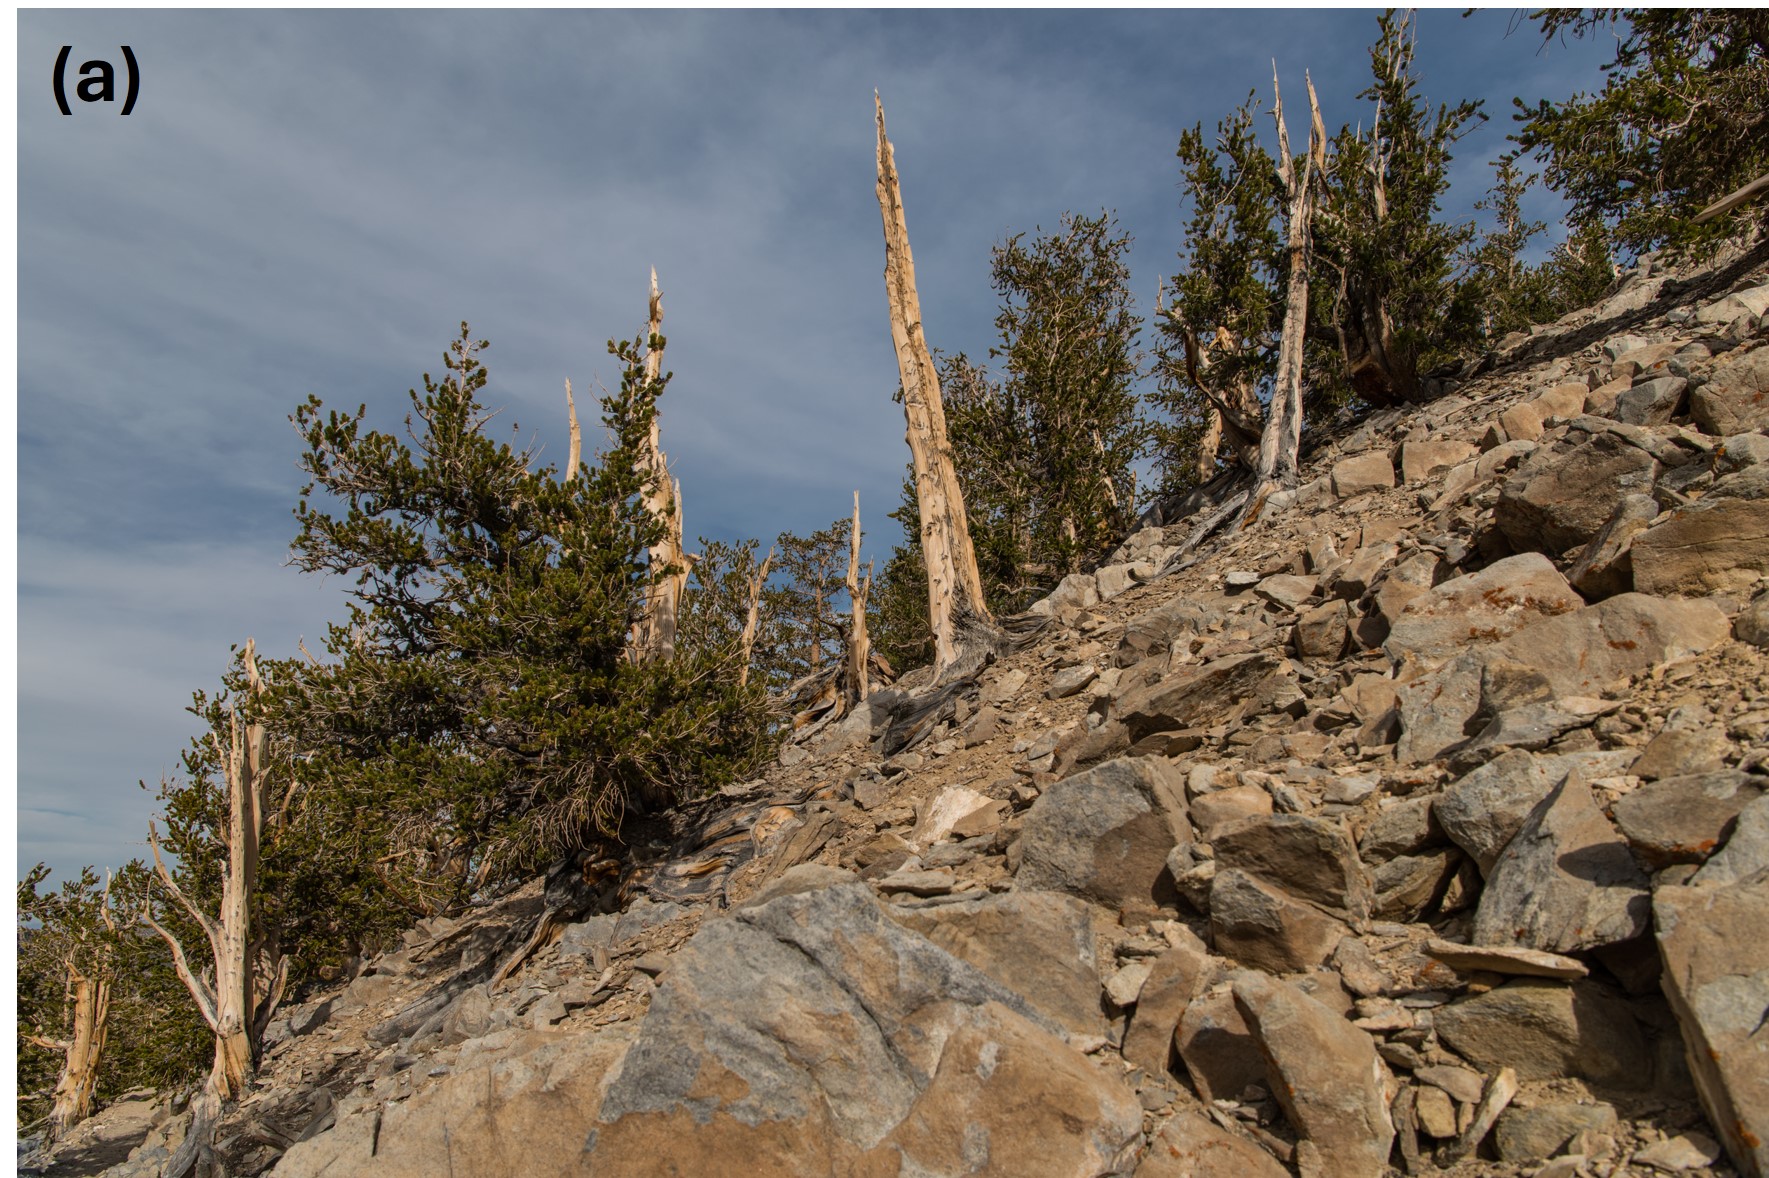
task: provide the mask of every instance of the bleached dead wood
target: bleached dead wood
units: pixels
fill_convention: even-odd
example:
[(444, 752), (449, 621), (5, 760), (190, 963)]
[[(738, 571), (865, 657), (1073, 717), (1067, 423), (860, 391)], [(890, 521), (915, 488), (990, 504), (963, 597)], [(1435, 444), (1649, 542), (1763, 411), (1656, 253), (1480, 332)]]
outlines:
[[(667, 660), (673, 657), (679, 609), (693, 559), (684, 550), (680, 483), (670, 477), (667, 458), (661, 446), (659, 415), (653, 413), (645, 452), (640, 459), (647, 482), (641, 498), (648, 512), (663, 525), (663, 536), (648, 550), (652, 578), (636, 643), (639, 659)], [(654, 386), (662, 379), (662, 363), (665, 341), (661, 333), (662, 309), (656, 271), (652, 268), (645, 367), (647, 381)]]
[(854, 508), (850, 536), (850, 555), (845, 582), (851, 605), (849, 632), (846, 645), (846, 691), (852, 701), (864, 701), (869, 695), (868, 673), (870, 646), (866, 622), (866, 606), (872, 574), (870, 562), (863, 582), (859, 575), (859, 561), (861, 546), (861, 529), (859, 495), (857, 489), (854, 493)]
[(1692, 220), (1692, 224), (1701, 225), (1718, 218), (1752, 201), (1769, 193), (1769, 173), (1766, 173), (1735, 191), (1704, 208)]
[[(269, 738), (263, 723), (250, 718), (242, 727), (237, 704), (229, 709), (227, 745), (213, 731), (209, 737), (224, 771), (229, 810), (226, 863), (218, 912), (213, 918), (190, 900), (165, 865), (154, 826), (150, 823), (150, 845), (159, 881), (206, 935), (214, 964), (212, 975), (197, 976), (177, 938), (155, 920), (146, 906), (140, 918), (168, 943), (176, 971), (215, 1037), (215, 1058), (190, 1131), (193, 1142), (166, 1168), (169, 1175), (190, 1167), (206, 1144), (201, 1138), (226, 1102), (240, 1098), (255, 1070), (262, 1033), (283, 994), (289, 964), (252, 920), (252, 895), (256, 889), (270, 784), (264, 763)], [(257, 668), (254, 641), (247, 639), (243, 656), (248, 698), (255, 699), (267, 690)]]
[(755, 636), (758, 624), (761, 594), (767, 578), (774, 551), (772, 545), (757, 572), (750, 578), (748, 588), (748, 604), (745, 623), (741, 636), (742, 663), (739, 673), (739, 686), (746, 685), (748, 680)]
[(1301, 369), (1308, 308), (1308, 272), (1312, 243), (1311, 220), (1314, 201), (1310, 183), (1313, 173), (1325, 170), (1325, 134), (1311, 78), (1306, 80), (1311, 109), (1309, 148), (1299, 172), (1291, 155), (1274, 62), (1274, 113), (1278, 135), (1278, 168), (1288, 196), (1288, 281), (1285, 316), (1270, 412), (1261, 433), (1253, 487), (1244, 518), (1250, 520), (1273, 490), (1296, 485), (1302, 425)]
[(577, 476), (581, 462), (582, 438), (580, 423), (575, 408), (571, 380), (565, 379), (565, 386), (569, 423), (569, 454), (563, 481), (569, 483)]
[(935, 677), (944, 677), (956, 668), (980, 662), (999, 640), (984, 595), (948, 437), (939, 381), (924, 335), (898, 175), (881, 104), (875, 92), (877, 135), (877, 189), (886, 247), (885, 276), (893, 342), (899, 368), (920, 520), (920, 532), (929, 585), (929, 616), (935, 642)]

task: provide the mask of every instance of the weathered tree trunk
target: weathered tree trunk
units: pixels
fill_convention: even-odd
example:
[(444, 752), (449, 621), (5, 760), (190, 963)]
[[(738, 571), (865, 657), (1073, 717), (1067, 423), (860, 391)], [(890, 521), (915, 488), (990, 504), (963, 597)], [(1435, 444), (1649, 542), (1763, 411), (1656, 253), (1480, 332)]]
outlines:
[(846, 692), (850, 702), (864, 701), (869, 695), (868, 671), (871, 652), (866, 622), (866, 606), (873, 571), (869, 563), (863, 582), (860, 577), (861, 526), (858, 490), (854, 494), (854, 509), (850, 538), (850, 557), (845, 580), (851, 603), (850, 625), (846, 645)]
[[(91, 1115), (98, 1074), (107, 1038), (112, 980), (111, 942), (99, 941), (85, 970), (72, 952), (64, 960), (68, 996), (72, 1005), (68, 1039), (52, 1040), (34, 1034), (27, 1038), (38, 1046), (61, 1053), (63, 1061), (54, 1092), (49, 1122), (49, 1137), (53, 1142)], [(114, 937), (117, 930), (110, 910), (109, 895), (110, 886), (108, 881), (98, 911), (108, 932)]]
[[(192, 971), (181, 943), (144, 909), (142, 917), (170, 945), (176, 970), (215, 1037), (215, 1056), (205, 1093), (215, 1107), (239, 1097), (256, 1068), (260, 1032), (281, 999), (288, 966), (287, 959), (271, 953), (264, 976), (259, 972), (266, 941), (252, 929), (251, 898), (256, 888), (264, 818), (268, 805), (268, 782), (263, 763), (268, 738), (263, 724), (253, 720), (241, 728), (236, 707), (229, 713), (230, 741), (224, 749), (214, 732), (210, 737), (224, 766), (229, 808), (228, 853), (219, 911), (213, 919), (187, 898), (163, 862), (155, 830), (150, 822), (150, 843), (159, 880), (205, 932), (214, 961), (212, 984)], [(255, 698), (266, 690), (255, 662), (255, 644), (248, 638), (243, 656), (250, 692)]]
[(70, 1040), (57, 1046), (65, 1048), (63, 1066), (54, 1092), (49, 1131), (51, 1139), (59, 1139), (70, 1129), (91, 1115), (100, 1062), (107, 1037), (111, 979), (102, 973), (90, 977), (79, 973), (69, 961), (70, 985), (73, 992), (74, 1006)]
[(1251, 518), (1273, 490), (1297, 483), (1302, 417), (1301, 373), (1308, 300), (1308, 269), (1312, 243), (1311, 222), (1313, 203), (1310, 188), (1311, 173), (1324, 170), (1325, 135), (1311, 78), (1307, 84), (1311, 107), (1310, 142), (1299, 176), (1291, 155), (1274, 66), (1274, 110), (1278, 134), (1278, 167), (1289, 197), (1288, 226), (1289, 267), (1286, 309), (1271, 409), (1261, 435), (1252, 495), (1249, 499), (1246, 518)]
[(569, 430), (569, 451), (565, 474), (562, 481), (568, 483), (576, 479), (581, 463), (582, 439), (581, 428), (577, 414), (570, 379), (565, 379), (565, 392), (568, 408)]
[(922, 548), (929, 581), (929, 616), (935, 642), (936, 679), (979, 661), (999, 641), (986, 602), (947, 433), (939, 381), (924, 335), (899, 180), (880, 102), (875, 93), (877, 132), (877, 195), (881, 211), (886, 248), (885, 275), (893, 341), (898, 362), (918, 502)]
[(742, 664), (739, 674), (739, 686), (746, 686), (749, 675), (755, 636), (759, 620), (759, 608), (762, 591), (766, 581), (774, 551), (772, 545), (757, 572), (749, 581), (749, 594), (746, 618), (741, 637)]
[[(664, 536), (649, 549), (651, 580), (638, 638), (638, 658), (664, 660), (673, 658), (680, 604), (693, 560), (684, 550), (680, 483), (672, 479), (660, 440), (660, 418), (654, 413), (651, 421), (648, 442), (641, 461), (648, 480), (642, 498), (647, 511), (664, 526)], [(661, 379), (664, 344), (661, 332), (662, 308), (655, 269), (651, 271), (646, 362), (646, 379), (653, 383)]]

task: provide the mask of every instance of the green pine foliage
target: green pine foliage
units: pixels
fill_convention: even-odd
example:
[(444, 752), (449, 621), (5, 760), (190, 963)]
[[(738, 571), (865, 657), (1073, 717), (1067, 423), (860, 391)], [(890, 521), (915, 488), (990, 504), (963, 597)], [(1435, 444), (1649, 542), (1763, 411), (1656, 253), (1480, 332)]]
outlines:
[(1283, 199), (1276, 165), (1255, 134), (1256, 103), (1251, 92), (1245, 103), (1217, 125), (1214, 141), (1206, 138), (1201, 122), (1183, 133), (1178, 149), (1183, 196), (1191, 211), (1168, 306), (1161, 309), (1152, 406), (1156, 411), (1153, 435), (1159, 496), (1166, 499), (1208, 479), (1200, 471), (1217, 468), (1221, 454), (1200, 455), (1205, 423), (1214, 404), (1257, 410), (1258, 390), (1268, 389), (1275, 370), (1286, 277), (1280, 219)]
[(1769, 217), (1769, 203), (1762, 202), (1699, 228), (1688, 221), (1701, 208), (1769, 171), (1769, 10), (1760, 8), (1664, 9), (1546, 10), (1536, 15), (1546, 40), (1559, 36), (1616, 36), (1616, 52), (1601, 93), (1579, 93), (1562, 103), (1517, 101), (1518, 144), (1544, 162), (1546, 185), (1571, 200), (1577, 220), (1608, 224), (1618, 245), (1635, 254), (1664, 246), (1705, 250)]
[[(406, 857), (419, 877), (446, 881), (451, 897), (529, 869), (593, 838), (614, 836), (630, 807), (657, 808), (722, 785), (754, 765), (767, 728), (761, 686), (739, 687), (730, 644), (686, 644), (672, 660), (634, 662), (626, 646), (649, 580), (644, 551), (661, 533), (642, 505), (641, 448), (668, 377), (647, 378), (643, 349), (663, 347), (661, 338), (609, 344), (624, 370), (619, 392), (602, 400), (612, 447), (572, 480), (488, 435), (481, 350), (464, 326), (445, 359), (446, 376), (410, 393), (412, 445), (364, 426), (364, 413), (327, 413), (314, 397), (293, 416), (308, 449), (294, 560), (299, 568), (353, 577), (351, 620), (327, 636), (333, 661), (302, 675), (303, 709), (327, 721), (304, 733), (303, 752), (323, 764), (323, 779), (380, 798), (392, 826), (392, 854)], [(309, 504), (316, 489), (340, 506), (336, 514)]]
[(1311, 278), (1311, 318), (1330, 329), (1339, 347), (1337, 363), (1312, 365), (1314, 386), (1345, 385), (1371, 405), (1415, 401), (1424, 396), (1423, 374), (1465, 353), (1476, 339), (1478, 311), (1458, 267), (1475, 231), (1473, 223), (1451, 224), (1441, 217), (1441, 200), (1448, 188), (1454, 144), (1484, 117), (1479, 102), (1440, 103), (1434, 111), (1422, 97), (1414, 68), (1415, 28), (1391, 9), (1380, 17), (1378, 36), (1370, 51), (1372, 82), (1359, 96), (1370, 104), (1368, 124), (1344, 125), (1332, 141), (1315, 230), (1316, 275)]

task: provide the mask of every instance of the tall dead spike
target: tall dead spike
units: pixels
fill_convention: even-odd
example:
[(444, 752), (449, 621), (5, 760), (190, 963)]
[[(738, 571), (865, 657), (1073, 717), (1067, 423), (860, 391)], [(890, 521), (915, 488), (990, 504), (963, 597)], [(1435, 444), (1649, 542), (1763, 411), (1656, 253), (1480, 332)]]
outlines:
[(961, 666), (979, 660), (996, 635), (985, 599), (948, 437), (938, 376), (925, 340), (899, 181), (880, 99), (875, 92), (877, 135), (877, 192), (886, 246), (885, 276), (893, 342), (898, 362), (906, 421), (906, 440), (911, 448), (924, 560), (928, 573), (929, 615), (935, 643), (936, 679)]

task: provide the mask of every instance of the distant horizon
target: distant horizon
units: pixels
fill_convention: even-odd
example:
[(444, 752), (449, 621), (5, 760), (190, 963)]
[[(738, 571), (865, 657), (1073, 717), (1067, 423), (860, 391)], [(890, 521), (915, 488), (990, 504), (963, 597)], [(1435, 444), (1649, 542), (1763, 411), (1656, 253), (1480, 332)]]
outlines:
[[(282, 658), (344, 616), (343, 588), (285, 567), (301, 480), (289, 414), (311, 393), (391, 429), (463, 320), (486, 340), (495, 436), (537, 441), (543, 463), (565, 458), (567, 377), (586, 420), (586, 451), (600, 439), (591, 400), (619, 374), (603, 343), (642, 331), (649, 269), (658, 269), (672, 382), (660, 406), (664, 447), (683, 489), (687, 536), (730, 541), (813, 531), (847, 515), (859, 490), (868, 554), (881, 566), (902, 535), (894, 511), (907, 457), (881, 276), (884, 250), (873, 188), (873, 89), (880, 91), (897, 156), (929, 343), (981, 359), (996, 338), (988, 252), (1011, 233), (1053, 229), (1064, 212), (1112, 211), (1135, 240), (1130, 261), (1147, 350), (1157, 280), (1174, 272), (1185, 229), (1175, 149), (1182, 131), (1201, 121), (1208, 132), (1254, 91), (1267, 141), (1273, 57), (1288, 98), (1312, 75), (1329, 130), (1362, 120), (1375, 13), (1218, 11), (628, 12), (22, 10), (18, 22), (18, 878), (40, 859), (60, 878), (145, 856), (152, 788), (198, 729), (184, 709), (195, 689), (213, 690), (237, 642)], [(1489, 118), (1458, 145), (1446, 214), (1470, 219), (1512, 128), (1511, 103), (1598, 89), (1614, 45), (1606, 36), (1544, 46), (1535, 26), (1508, 13), (1420, 12), (1417, 68), (1431, 104), (1483, 98)], [(128, 44), (140, 65), (139, 101), (127, 119), (98, 103), (61, 115), (46, 80), (62, 44), (100, 58)], [(1536, 189), (1526, 212), (1550, 223), (1537, 254), (1562, 238), (1562, 201)]]

